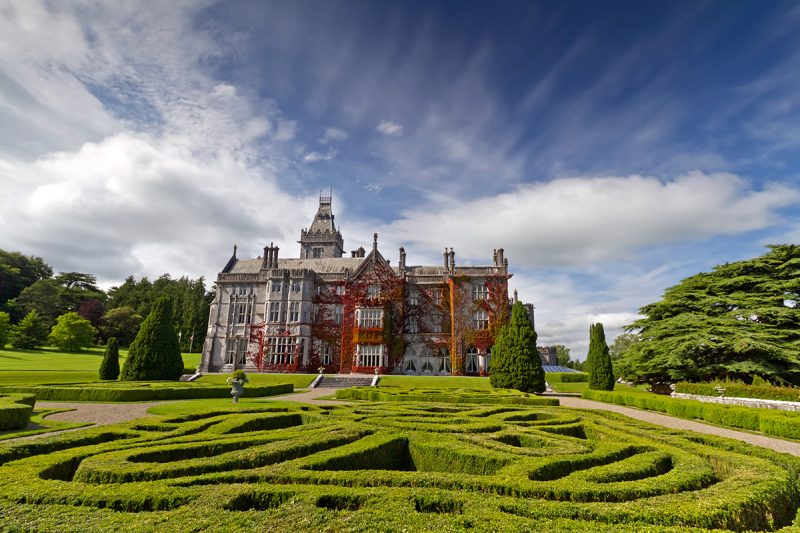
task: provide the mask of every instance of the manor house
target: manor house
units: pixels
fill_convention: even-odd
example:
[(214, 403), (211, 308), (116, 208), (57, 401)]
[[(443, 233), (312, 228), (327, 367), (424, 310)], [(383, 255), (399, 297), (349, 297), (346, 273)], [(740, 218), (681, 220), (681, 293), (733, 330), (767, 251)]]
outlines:
[[(317, 213), (309, 228), (301, 230), (299, 257), (281, 258), (278, 246), (265, 246), (261, 258), (239, 260), (236, 249), (216, 279), (217, 293), (212, 304), (200, 368), (202, 372), (226, 372), (238, 368), (254, 371), (315, 372), (322, 366), (326, 372), (355, 373), (392, 373), (442, 375), (485, 375), (491, 368), (491, 345), (500, 326), (509, 320), (510, 302), (508, 294), (509, 264), (502, 247), (492, 251), (491, 263), (479, 266), (457, 264), (455, 250), (445, 248), (440, 265), (407, 265), (405, 249), (401, 247), (394, 265), (379, 252), (377, 233), (368, 252), (362, 247), (345, 256), (343, 238), (336, 226), (330, 196), (321, 196)], [(530, 315), (533, 320), (533, 305), (527, 305)]]

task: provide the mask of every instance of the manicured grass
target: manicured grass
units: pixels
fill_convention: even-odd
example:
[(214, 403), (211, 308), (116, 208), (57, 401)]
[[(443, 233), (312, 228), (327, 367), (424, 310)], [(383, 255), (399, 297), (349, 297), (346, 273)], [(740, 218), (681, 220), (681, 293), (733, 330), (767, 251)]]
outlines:
[[(272, 385), (276, 384), (289, 383), (293, 384), (295, 388), (307, 388), (316, 376), (316, 374), (299, 374), (281, 373), (269, 374), (247, 373), (249, 381), (248, 385)], [(224, 384), (231, 374), (205, 374), (195, 382), (205, 384), (213, 383), (218, 384)]]
[(423, 376), (387, 375), (380, 378), (379, 386), (407, 387), (420, 388), (492, 388), (488, 377), (441, 376)]
[[(95, 347), (79, 353), (73, 353), (61, 352), (54, 348), (46, 347), (38, 350), (17, 350), (9, 348), (0, 350), (0, 385), (31, 385), (49, 383), (70, 383), (99, 381), (98, 371), (104, 351), (104, 347)], [(201, 354), (182, 354), (185, 367), (194, 368), (198, 366)], [(123, 347), (120, 351), (120, 366), (127, 355), (127, 349)]]
[(60, 430), (83, 427), (91, 425), (91, 423), (87, 423), (60, 421), (50, 420), (44, 417), (57, 413), (69, 411), (72, 409), (36, 409), (30, 419), (28, 427), (23, 429), (0, 431), (0, 440), (5, 440), (15, 438)]
[(793, 522), (800, 500), (796, 484), (800, 459), (732, 441), (660, 428), (612, 414), (552, 407), (463, 405), (406, 402), (363, 403), (353, 406), (308, 406), (251, 401), (237, 406), (181, 402), (165, 417), (153, 417), (26, 442), (0, 444), (0, 518), (3, 530), (180, 531), (418, 531), (689, 532), (698, 528), (773, 531)]
[(588, 382), (576, 382), (572, 383), (556, 382), (548, 382), (553, 389), (557, 392), (568, 393), (579, 393), (583, 391), (588, 389)]

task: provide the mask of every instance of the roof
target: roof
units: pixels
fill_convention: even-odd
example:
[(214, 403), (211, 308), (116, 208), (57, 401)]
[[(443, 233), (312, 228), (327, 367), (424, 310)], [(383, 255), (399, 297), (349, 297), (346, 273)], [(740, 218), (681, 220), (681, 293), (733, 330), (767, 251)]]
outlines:
[(565, 372), (574, 373), (579, 371), (568, 367), (553, 365), (542, 365), (545, 372), (548, 373), (561, 373)]
[[(302, 259), (288, 258), (279, 260), (278, 264), (280, 269), (309, 269), (319, 273), (327, 273), (342, 272), (346, 269), (353, 271), (359, 267), (365, 258), (312, 258)], [(229, 272), (232, 274), (254, 274), (260, 272), (262, 264), (262, 259), (238, 259)]]

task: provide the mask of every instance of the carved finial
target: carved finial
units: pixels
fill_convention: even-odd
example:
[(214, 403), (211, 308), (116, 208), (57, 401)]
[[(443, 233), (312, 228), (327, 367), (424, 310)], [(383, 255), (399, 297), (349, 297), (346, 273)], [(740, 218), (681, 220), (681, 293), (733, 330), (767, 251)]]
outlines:
[(518, 300), (518, 292), (516, 288), (513, 292), (513, 301), (516, 303)]
[(236, 258), (237, 250), (237, 246), (235, 243), (233, 246), (233, 258)]
[(378, 234), (374, 232), (373, 237), (373, 250), (377, 251)]

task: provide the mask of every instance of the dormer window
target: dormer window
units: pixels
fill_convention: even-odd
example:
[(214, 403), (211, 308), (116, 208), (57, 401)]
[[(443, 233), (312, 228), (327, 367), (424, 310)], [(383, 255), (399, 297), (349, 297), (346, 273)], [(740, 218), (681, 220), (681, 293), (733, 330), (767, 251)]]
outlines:
[(368, 298), (373, 299), (379, 298), (381, 293), (381, 286), (376, 284), (373, 284), (368, 286), (367, 294)]

